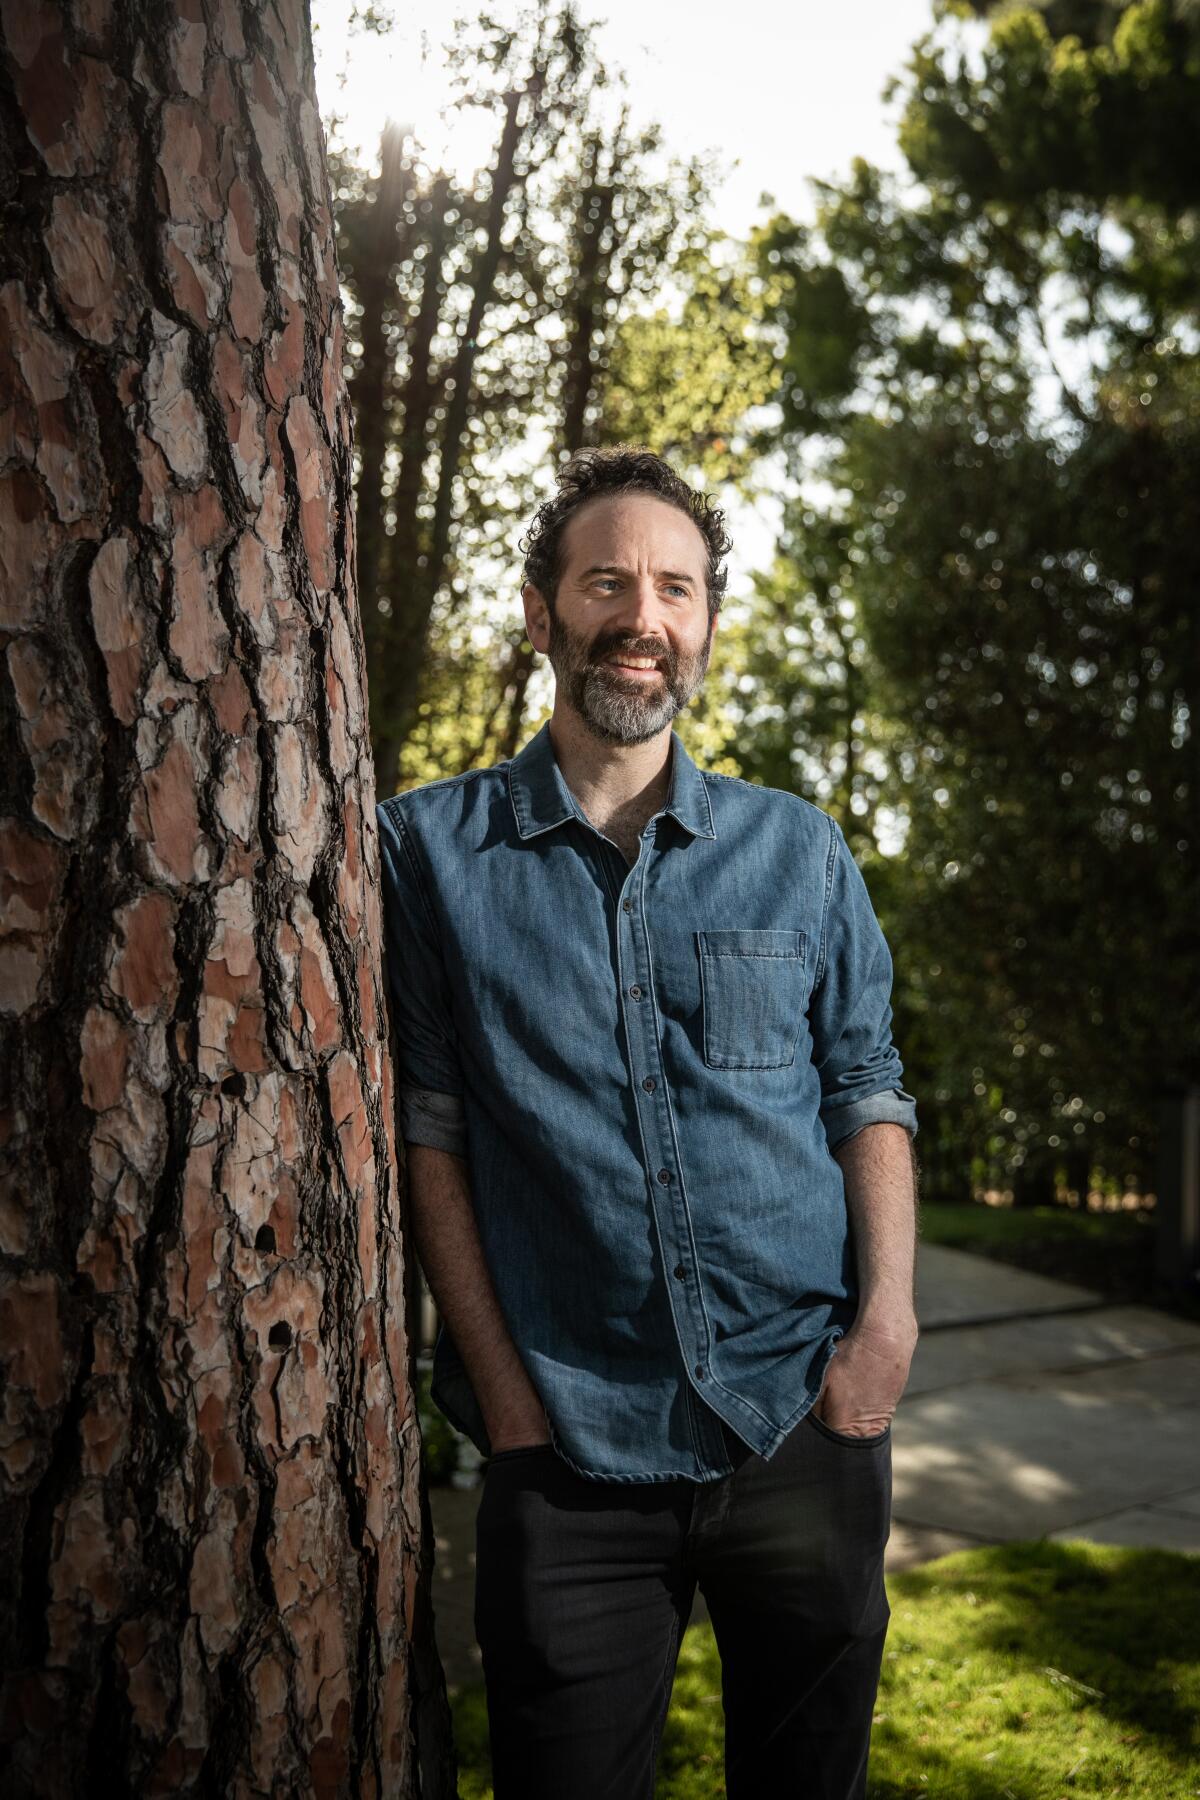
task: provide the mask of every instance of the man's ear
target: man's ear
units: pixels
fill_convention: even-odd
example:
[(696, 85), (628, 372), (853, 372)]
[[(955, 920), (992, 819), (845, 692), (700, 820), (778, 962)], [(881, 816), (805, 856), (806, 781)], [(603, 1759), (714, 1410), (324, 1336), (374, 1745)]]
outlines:
[(522, 586), (521, 594), (525, 615), (527, 636), (534, 650), (543, 654), (547, 652), (550, 638), (550, 618), (548, 605), (540, 590), (531, 583), (527, 582)]

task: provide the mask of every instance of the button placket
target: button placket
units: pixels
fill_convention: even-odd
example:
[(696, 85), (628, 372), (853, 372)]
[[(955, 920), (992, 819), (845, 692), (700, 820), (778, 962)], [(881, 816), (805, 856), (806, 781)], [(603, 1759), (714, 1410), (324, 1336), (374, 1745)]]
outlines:
[(670, 1282), (668, 1296), (685, 1365), (701, 1380), (707, 1379), (708, 1323), (696, 1282), (687, 1278), (696, 1265), (686, 1198), (677, 1165), (676, 1138), (662, 1059), (646, 911), (646, 885), (649, 863), (648, 846), (644, 845), (637, 862), (630, 871), (622, 898), (618, 942), (618, 969), (627, 1039), (633, 1072), (646, 1071), (637, 1082), (637, 1100), (643, 1142), (664, 1266), (679, 1278)]

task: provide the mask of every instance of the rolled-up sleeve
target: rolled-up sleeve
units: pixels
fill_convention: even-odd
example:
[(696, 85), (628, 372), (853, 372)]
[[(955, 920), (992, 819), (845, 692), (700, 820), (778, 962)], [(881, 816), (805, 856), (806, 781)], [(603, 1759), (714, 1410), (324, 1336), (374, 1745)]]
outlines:
[(869, 1124), (886, 1121), (901, 1124), (914, 1136), (918, 1130), (915, 1098), (901, 1087), (902, 1063), (892, 1039), (891, 994), (893, 967), (889, 948), (872, 906), (866, 885), (839, 826), (833, 820), (829, 888), (818, 966), (809, 1008), (814, 1060), (821, 1082), (820, 1114), (830, 1150)]
[(384, 802), (375, 807), (380, 839), (386, 962), (391, 1011), (396, 1028), (397, 1079), (402, 1138), (465, 1157), (464, 1083), (444, 961), (433, 912), (422, 880), (416, 851), (398, 808)]

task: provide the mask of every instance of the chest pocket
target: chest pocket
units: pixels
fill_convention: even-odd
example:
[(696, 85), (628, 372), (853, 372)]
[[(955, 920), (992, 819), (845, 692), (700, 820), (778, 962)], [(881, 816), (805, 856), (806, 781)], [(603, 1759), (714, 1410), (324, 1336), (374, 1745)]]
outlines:
[(793, 1065), (803, 1012), (805, 979), (805, 934), (797, 931), (743, 929), (696, 932), (701, 974), (704, 1061), (709, 1067), (721, 1069), (763, 1069)]

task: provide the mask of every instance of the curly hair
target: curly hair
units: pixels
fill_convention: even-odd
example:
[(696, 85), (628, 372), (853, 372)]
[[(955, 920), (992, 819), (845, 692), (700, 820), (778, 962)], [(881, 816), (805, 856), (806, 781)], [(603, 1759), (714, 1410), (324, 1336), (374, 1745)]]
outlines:
[(691, 518), (701, 532), (707, 548), (706, 585), (710, 625), (724, 598), (727, 576), (723, 563), (733, 544), (725, 529), (723, 512), (712, 505), (707, 495), (691, 488), (662, 458), (647, 449), (625, 445), (577, 451), (556, 473), (557, 493), (541, 505), (519, 546), (525, 556), (524, 578), (538, 589), (552, 610), (562, 570), (562, 539), (567, 521), (586, 501), (603, 494), (648, 493), (675, 506)]

